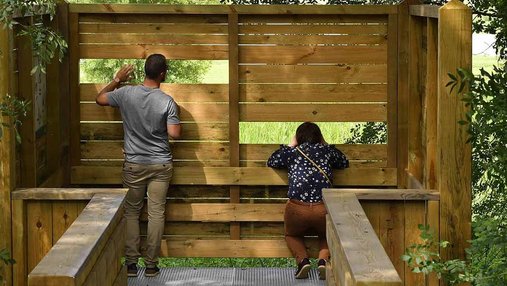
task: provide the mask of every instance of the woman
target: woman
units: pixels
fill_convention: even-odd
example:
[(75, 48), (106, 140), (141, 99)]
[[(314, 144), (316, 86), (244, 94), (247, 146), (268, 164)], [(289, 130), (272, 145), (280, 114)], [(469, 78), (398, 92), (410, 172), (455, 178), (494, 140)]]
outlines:
[(282, 145), (279, 149), (272, 154), (268, 160), (267, 165), (274, 168), (288, 168), (289, 189), (288, 194), (289, 200), (286, 205), (284, 218), (285, 226), (285, 238), (288, 246), (296, 259), (297, 269), (295, 276), (298, 279), (308, 278), (308, 273), (311, 268), (303, 238), (307, 235), (318, 235), (320, 247), (318, 265), (319, 279), (325, 279), (325, 265), (329, 257), (329, 251), (326, 239), (326, 216), (327, 212), (323, 203), (322, 194), (322, 189), (332, 187), (332, 169), (343, 169), (348, 167), (348, 161), (343, 153), (333, 146), (326, 143), (318, 126), (310, 122), (305, 122), (298, 127), (290, 145), (286, 146)]

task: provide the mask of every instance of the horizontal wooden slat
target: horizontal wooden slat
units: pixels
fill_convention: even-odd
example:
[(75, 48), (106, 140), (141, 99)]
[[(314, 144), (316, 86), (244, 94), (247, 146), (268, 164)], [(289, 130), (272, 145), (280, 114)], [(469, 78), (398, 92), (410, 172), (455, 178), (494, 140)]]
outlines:
[(385, 35), (387, 32), (387, 25), (379, 24), (374, 25), (247, 25), (239, 26), (239, 34), (310, 34), (376, 34)]
[(267, 6), (261, 5), (164, 5), (136, 4), (127, 5), (125, 4), (69, 4), (69, 13), (121, 13), (144, 14), (148, 13), (153, 14), (226, 14), (232, 11), (241, 14), (328, 14), (332, 15), (337, 14), (357, 14), (359, 15), (394, 14), (398, 13), (396, 5), (332, 5), (328, 6), (320, 5), (306, 5), (302, 6), (292, 5), (271, 5)]
[[(383, 161), (361, 160), (352, 160), (350, 161), (349, 162), (349, 167), (352, 168), (383, 168), (387, 167), (387, 161)], [(266, 159), (262, 160), (241, 160), (240, 163), (240, 167), (265, 167), (266, 165)]]
[(166, 220), (171, 221), (191, 221), (214, 222), (231, 222), (252, 221), (275, 222), (281, 222), (283, 219), (285, 204), (246, 204), (228, 203), (224, 204), (214, 203), (194, 203), (192, 204), (167, 204), (166, 209)]
[[(230, 228), (229, 223), (209, 222), (192, 222), (187, 221), (183, 222), (166, 222), (164, 226), (164, 235), (167, 237), (179, 237), (183, 236), (199, 238), (214, 237), (228, 237)], [(141, 220), (140, 227), (140, 234), (144, 236), (147, 232), (147, 221)]]
[(239, 35), (239, 44), (280, 44), (303, 45), (331, 44), (350, 45), (360, 44), (375, 45), (384, 44), (387, 42), (386, 35)]
[(116, 44), (120, 43), (125, 44), (181, 44), (228, 44), (227, 35), (208, 35), (204, 36), (200, 35), (185, 35), (163, 34), (142, 34), (144, 33), (134, 34), (119, 33), (117, 34), (106, 34), (103, 33), (99, 34), (79, 34), (79, 42), (83, 44)]
[[(114, 13), (112, 14), (81, 14), (79, 18), (79, 23), (181, 23), (220, 23), (227, 23), (227, 15), (185, 15), (169, 14), (165, 15), (153, 14), (147, 14), (143, 15), (135, 14), (120, 14)], [(372, 17), (383, 17), (381, 16), (369, 16)]]
[(133, 23), (79, 23), (79, 33), (109, 33), (113, 34), (118, 33), (160, 33), (183, 34), (228, 34), (228, 26), (224, 24), (210, 24), (188, 23)]
[(387, 16), (385, 15), (313, 15), (287, 15), (282, 14), (278, 15), (241, 15), (239, 18), (239, 24), (248, 23), (311, 23), (315, 24), (344, 23), (387, 23)]
[(208, 60), (226, 60), (228, 57), (228, 47), (224, 45), (212, 45), (208, 46), (200, 45), (180, 45), (176, 46), (158, 45), (149, 45), (137, 44), (139, 45), (111, 44), (102, 45), (94, 44), (89, 44), (85, 45), (80, 45), (80, 55), (82, 59), (143, 59), (150, 55), (155, 53), (162, 54), (168, 59)]
[[(201, 122), (227, 122), (228, 118), (228, 105), (224, 104), (189, 103), (179, 103), (180, 113), (180, 121)], [(80, 105), (80, 109), (81, 121), (122, 121), (119, 109), (110, 107), (101, 107), (94, 103), (85, 103)]]
[(387, 102), (387, 84), (284, 84), (242, 84), (240, 87), (240, 101), (245, 102)]
[[(159, 89), (172, 97), (177, 103), (186, 102), (228, 102), (228, 84), (166, 84), (162, 83)], [(80, 85), (80, 101), (90, 101), (95, 102), (96, 95), (108, 84), (106, 83), (85, 83)]]
[[(227, 160), (229, 157), (229, 148), (228, 143), (204, 142), (206, 143), (186, 142), (176, 142), (171, 145), (171, 150), (175, 159), (211, 160)], [(81, 143), (81, 158), (86, 159), (119, 159), (123, 158), (123, 141), (85, 141)]]
[[(230, 166), (229, 161), (230, 160), (181, 160), (175, 159), (177, 160), (173, 160), (173, 166), (176, 167), (225, 167)], [(110, 167), (122, 166), (124, 161), (123, 159), (81, 159), (80, 164), (84, 166), (106, 166)]]
[[(181, 185), (287, 185), (287, 170), (277, 170), (265, 167), (180, 167), (174, 169), (172, 184)], [(393, 186), (397, 184), (396, 173), (396, 168), (376, 168), (352, 169), (347, 169), (334, 171), (334, 185), (339, 186)], [(121, 184), (121, 167), (78, 166), (73, 166), (71, 173), (71, 184)]]
[[(202, 140), (207, 141), (224, 140), (228, 140), (228, 124), (224, 123), (182, 123), (182, 136), (179, 140)], [(122, 140), (124, 135), (122, 123), (81, 123), (81, 140)]]
[(295, 104), (242, 104), (240, 107), (240, 120), (254, 122), (299, 122), (304, 121), (327, 122), (381, 122), (387, 120), (386, 104)]
[[(345, 154), (349, 160), (355, 160), (359, 159), (368, 160), (387, 160), (387, 145), (380, 144), (376, 145), (362, 144), (338, 144), (334, 145)], [(275, 150), (279, 149), (279, 145), (275, 144), (242, 144), (240, 147), (240, 160), (266, 160)]]
[(287, 64), (310, 63), (330, 63), (353, 64), (385, 64), (387, 61), (387, 45), (381, 45), (379, 46), (310, 46), (306, 47), (298, 46), (248, 46), (240, 47), (239, 52), (239, 59), (240, 63), (270, 63)]
[[(250, 240), (205, 240), (189, 239), (185, 240), (177, 239), (163, 239), (161, 247), (161, 256), (176, 257), (234, 257), (239, 258), (243, 257), (247, 258), (256, 257), (292, 257), (284, 238), (278, 239)], [(313, 257), (318, 254), (318, 242), (314, 239), (307, 239), (306, 243), (309, 250), (309, 254)]]
[(345, 66), (327, 66), (293, 65), (295, 66), (283, 65), (251, 66), (239, 66), (239, 75), (240, 83), (334, 83), (385, 83), (387, 80), (387, 65), (379, 65)]
[(430, 18), (434, 18), (438, 19), (439, 17), (439, 10), (442, 6), (430, 5), (411, 5), (409, 6), (410, 10), (410, 15)]

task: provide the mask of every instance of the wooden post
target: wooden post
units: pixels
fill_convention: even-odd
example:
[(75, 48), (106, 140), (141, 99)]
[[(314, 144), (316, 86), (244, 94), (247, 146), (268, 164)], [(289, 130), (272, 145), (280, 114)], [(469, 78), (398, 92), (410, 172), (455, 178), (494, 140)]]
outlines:
[[(0, 126), (2, 128), (3, 134), (0, 140), (0, 207), (2, 214), (0, 217), (0, 249), (7, 249), (12, 255), (11, 230), (11, 192), (15, 186), (15, 139), (12, 129)], [(11, 50), (9, 45), (10, 41), (9, 36), (10, 30), (0, 27), (0, 101), (1, 103), (9, 92), (10, 74), (11, 73), (9, 60)], [(6, 281), (6, 285), (12, 285), (12, 268), (8, 265), (0, 274)], [(3, 117), (1, 122), (10, 123), (9, 117)]]
[[(239, 82), (238, 63), (239, 59), (238, 34), (238, 15), (231, 7), (231, 11), (228, 15), (229, 35), (229, 151), (230, 167), (239, 167), (240, 160), (239, 155), (239, 96)], [(230, 203), (240, 203), (240, 186), (230, 186)], [(236, 240), (240, 239), (240, 223), (236, 222), (230, 222), (230, 238)]]
[(450, 81), (448, 73), (456, 73), (457, 68), (471, 69), (472, 38), (471, 23), (472, 25), (471, 9), (458, 0), (452, 0), (439, 10), (438, 67), (438, 102), (437, 147), (437, 187), (441, 194), (440, 207), (440, 239), (451, 242), (451, 247), (441, 250), (441, 255), (443, 259), (465, 258), (465, 250), (468, 246), (467, 241), (471, 239), (471, 145), (466, 143), (468, 136), (466, 126), (459, 125), (457, 122), (464, 119), (467, 110), (456, 89), (451, 93), (450, 88), (445, 86)]
[(406, 170), (408, 167), (408, 121), (409, 87), (409, 76), (410, 42), (410, 23), (409, 6), (412, 5), (419, 4), (419, 0), (406, 0), (398, 5), (398, 99), (397, 114), (398, 118), (397, 122), (398, 126), (397, 139), (397, 163), (398, 173), (397, 177), (398, 183), (398, 188), (406, 188), (407, 177)]

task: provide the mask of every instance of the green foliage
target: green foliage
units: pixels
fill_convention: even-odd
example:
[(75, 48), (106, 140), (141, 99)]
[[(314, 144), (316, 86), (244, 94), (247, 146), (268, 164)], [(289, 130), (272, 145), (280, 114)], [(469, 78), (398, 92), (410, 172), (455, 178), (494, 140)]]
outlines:
[(445, 248), (449, 246), (449, 242), (445, 241), (439, 242), (435, 241), (434, 233), (428, 226), (422, 225), (418, 225), (421, 232), (420, 237), (423, 243), (412, 244), (405, 252), (401, 259), (407, 263), (414, 273), (419, 273), (428, 274), (432, 272), (436, 273), (438, 278), (443, 280), (450, 285), (457, 285), (464, 282), (472, 282), (474, 278), (470, 271), (469, 265), (464, 261), (458, 259), (450, 260), (442, 260), (439, 253), (439, 248)]
[(354, 126), (350, 131), (351, 137), (346, 140), (346, 144), (387, 144), (387, 126), (385, 122), (368, 122), (366, 123), (359, 123)]
[(10, 117), (12, 123), (3, 122), (0, 116), (0, 141), (3, 135), (3, 128), (5, 127), (14, 129), (17, 143), (21, 143), (21, 138), (18, 129), (22, 123), (19, 118), (21, 116), (26, 116), (29, 109), (30, 102), (8, 95), (6, 95), (4, 101), (0, 102), (0, 115)]
[[(82, 72), (81, 77), (81, 82), (107, 82), (111, 81), (116, 73), (123, 64), (130, 64), (134, 65), (134, 70), (132, 82), (138, 84), (143, 82), (144, 78), (144, 64), (145, 60), (139, 59), (118, 60), (116, 59), (100, 59), (96, 60), (82, 60), (81, 65)], [(167, 83), (199, 83), (204, 75), (211, 65), (211, 61), (185, 60), (180, 60), (176, 61), (168, 61), (168, 72), (166, 80)]]
[[(4, 27), (8, 27), (12, 30), (16, 24), (21, 28), (17, 35), (20, 36), (26, 36), (30, 38), (32, 45), (32, 50), (38, 60), (34, 62), (34, 66), (31, 72), (33, 74), (39, 71), (45, 73), (47, 64), (49, 64), (57, 53), (60, 62), (67, 48), (67, 44), (63, 38), (54, 31), (44, 26), (43, 21), (43, 14), (49, 14), (51, 21), (56, 12), (56, 0), (3, 0), (0, 4), (0, 22), (4, 24)], [(31, 20), (29, 25), (22, 24), (15, 19), (16, 16), (30, 16)]]
[(480, 215), (486, 217), (498, 217), (507, 218), (507, 211), (505, 207), (507, 200), (507, 127), (507, 73), (504, 67), (495, 67), (491, 73), (481, 68), (481, 75), (477, 77), (465, 70), (459, 69), (455, 75), (449, 74), (451, 79), (448, 85), (452, 89), (456, 89), (459, 95), (470, 109), (464, 118), (457, 123), (468, 126), (469, 140), (472, 145), (472, 164), (473, 202), (474, 215)]
[(474, 279), (474, 285), (479, 286), (507, 285), (507, 224), (504, 219), (496, 218), (481, 218), (476, 219), (472, 224), (474, 236), (470, 248), (466, 251), (471, 262), (470, 271), (473, 275)]
[[(17, 263), (16, 262), (16, 261), (10, 257), (10, 255), (9, 251), (5, 249), (1, 249), (0, 252), (0, 261), (4, 263), (0, 263), (0, 274), (4, 271), (2, 271), (5, 264), (6, 265)], [(3, 282), (3, 277), (0, 275), (0, 282)]]

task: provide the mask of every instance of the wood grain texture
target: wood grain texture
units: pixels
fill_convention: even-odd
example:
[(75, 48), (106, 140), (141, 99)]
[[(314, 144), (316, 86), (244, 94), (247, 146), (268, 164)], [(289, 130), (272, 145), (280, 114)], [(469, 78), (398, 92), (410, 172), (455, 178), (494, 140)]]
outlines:
[(329, 83), (333, 84), (338, 83), (385, 83), (387, 80), (387, 65), (380, 64), (378, 65), (354, 66), (330, 66), (296, 65), (292, 66), (288, 65), (245, 66), (239, 66), (240, 83)]
[[(180, 111), (180, 120), (194, 122), (227, 122), (228, 118), (228, 105), (226, 104), (191, 103), (179, 103)], [(119, 109), (110, 107), (103, 107), (93, 103), (84, 103), (79, 105), (81, 114), (80, 119), (82, 121), (121, 121), (122, 119)]]
[(382, 45), (378, 46), (310, 46), (306, 47), (298, 46), (244, 46), (240, 47), (239, 59), (240, 63), (249, 63), (288, 64), (311, 63), (330, 63), (353, 64), (385, 64), (387, 61), (387, 45)]
[(256, 102), (260, 103), (269, 102), (334, 102), (387, 102), (387, 84), (284, 84), (242, 84), (240, 87), (240, 102)]
[(27, 203), (26, 209), (27, 219), (27, 273), (30, 273), (52, 248), (52, 206), (51, 202), (37, 201), (32, 201)]
[[(177, 103), (188, 102), (221, 102), (223, 103), (228, 102), (228, 84), (173, 84), (161, 83), (160, 90), (171, 96)], [(80, 97), (80, 101), (89, 101), (94, 103), (97, 95), (107, 84), (105, 83), (83, 83), (79, 85)]]
[[(332, 249), (331, 257), (338, 257), (338, 260), (342, 260), (340, 270), (336, 273), (339, 277), (340, 285), (402, 285), (402, 282), (388, 256), (376, 235), (362, 208), (354, 194), (341, 194), (337, 197), (327, 198), (327, 192), (324, 192), (324, 199), (329, 216), (329, 220), (327, 232), (328, 239), (333, 238), (336, 243)], [(337, 259), (333, 259), (333, 266)]]
[(75, 13), (113, 13), (120, 14), (124, 13), (133, 14), (180, 14), (184, 15), (188, 14), (193, 15), (198, 14), (227, 14), (230, 10), (240, 14), (285, 14), (289, 15), (296, 14), (328, 14), (332, 15), (353, 14), (363, 15), (396, 14), (397, 12), (396, 6), (392, 5), (341, 5), (325, 7), (323, 6), (306, 6), (302, 7), (291, 5), (270, 5), (266, 7), (254, 5), (196, 5), (192, 6), (188, 5), (159, 5), (155, 6), (147, 4), (133, 4), (129, 5), (121, 4), (70, 4), (70, 12)]
[(26, 202), (21, 200), (16, 200), (12, 199), (12, 235), (13, 241), (12, 250), (13, 248), (12, 257), (16, 262), (12, 268), (12, 281), (13, 285), (26, 285), (27, 269), (27, 247), (28, 249), (27, 240), (28, 233), (27, 230), (27, 221)]
[[(95, 195), (89, 204), (75, 222), (42, 260), (28, 276), (28, 285), (82, 285), (86, 280), (86, 278), (93, 268), (96, 262), (100, 262), (99, 258), (101, 253), (122, 217), (122, 212), (121, 210), (125, 195), (123, 194), (110, 194), (106, 195)], [(101, 278), (101, 272), (97, 271), (97, 281), (102, 284), (105, 279)], [(107, 268), (105, 262), (103, 268)], [(54, 265), (59, 265), (59, 267), (54, 267)]]
[(387, 117), (387, 111), (386, 104), (380, 104), (242, 104), (240, 107), (240, 120), (251, 122), (299, 122), (303, 121), (324, 122), (379, 122), (386, 121)]
[[(179, 167), (174, 169), (172, 184), (179, 185), (287, 185), (287, 173), (283, 170), (276, 170), (265, 167)], [(333, 176), (335, 185), (344, 186), (392, 186), (396, 184), (395, 168), (362, 168), (360, 169), (347, 169), (334, 171)], [(72, 167), (72, 184), (121, 184), (121, 167), (81, 166)]]
[[(11, 221), (11, 192), (15, 187), (16, 178), (15, 169), (16, 164), (15, 157), (15, 136), (12, 129), (0, 126), (2, 133), (0, 140), (0, 207), (3, 213), (0, 219), (0, 235), (2, 238), (0, 242), (0, 249), (7, 249), (11, 254), (13, 251)], [(10, 43), (11, 31), (2, 27), (0, 30), (0, 102), (3, 102), (5, 95), (11, 93), (11, 75), (13, 71), (11, 65), (11, 61), (10, 57), (12, 48)], [(0, 274), (8, 284), (12, 283), (12, 267), (8, 266), (1, 269)], [(8, 117), (0, 115), (0, 122), (11, 124)]]
[(451, 93), (446, 85), (448, 81), (448, 72), (455, 73), (457, 68), (471, 69), (472, 33), (471, 28), (472, 22), (471, 9), (457, 0), (452, 0), (440, 9), (438, 31), (439, 29), (438, 100), (437, 149), (437, 189), (441, 192), (440, 215), (440, 239), (450, 241), (450, 246), (440, 252), (443, 259), (466, 258), (465, 249), (469, 246), (468, 242), (471, 238), (471, 146), (467, 141), (469, 136), (467, 132), (468, 126), (456, 124), (465, 118), (465, 114), (469, 109), (457, 94), (455, 90)]
[(397, 165), (398, 153), (398, 85), (398, 19), (397, 15), (389, 15), (388, 22), (388, 62), (387, 71), (388, 75), (387, 84), (387, 96), (388, 100), (387, 105), (387, 133), (388, 155), (387, 166), (393, 167)]
[(163, 54), (167, 59), (180, 60), (227, 60), (227, 46), (219, 45), (214, 46), (192, 45), (183, 45), (173, 46), (138, 44), (134, 45), (112, 44), (105, 45), (91, 44), (87, 44), (85, 45), (80, 45), (79, 49), (81, 58), (86, 59), (124, 59), (128, 58), (139, 59), (144, 59), (153, 54)]
[(289, 45), (311, 45), (311, 46), (319, 44), (336, 45), (382, 45), (386, 43), (386, 35), (364, 34), (354, 34), (348, 35), (342, 34), (314, 35), (310, 34), (302, 35), (283, 35), (279, 34), (275, 35), (239, 35), (239, 44), (266, 44)]
[[(79, 41), (78, 37), (79, 29), (79, 14), (74, 13), (70, 13), (68, 18), (69, 28), (69, 77), (70, 117), (70, 132), (69, 130), (70, 137), (69, 141), (70, 147), (70, 165), (75, 166), (80, 164), (80, 112), (81, 112), (80, 108), (79, 77), (80, 72), (79, 65), (80, 56), (79, 51)], [(69, 11), (71, 9), (69, 4)]]
[[(259, 239), (251, 240), (196, 240), (189, 239), (185, 240), (177, 239), (163, 239), (161, 247), (161, 256), (180, 257), (233, 257), (237, 258), (256, 257), (260, 258), (293, 257), (284, 239), (267, 239), (263, 240)], [(307, 242), (309, 254), (313, 257), (316, 257), (318, 252), (318, 244), (316, 240), (310, 240)]]
[[(184, 131), (180, 139), (181, 140), (191, 140), (214, 141), (227, 141), (229, 137), (228, 123), (189, 123), (183, 122), (181, 124)], [(123, 124), (119, 122), (111, 122), (105, 123), (95, 122), (93, 123), (81, 123), (81, 140), (124, 140)]]

